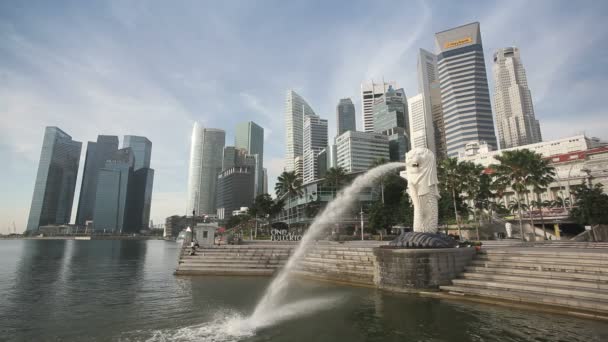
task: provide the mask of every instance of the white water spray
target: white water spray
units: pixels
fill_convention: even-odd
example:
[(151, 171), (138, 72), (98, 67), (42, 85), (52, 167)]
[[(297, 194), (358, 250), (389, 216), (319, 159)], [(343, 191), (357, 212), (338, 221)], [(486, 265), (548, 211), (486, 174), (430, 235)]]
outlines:
[[(247, 320), (247, 324), (254, 327), (266, 326), (277, 321), (284, 320), (281, 303), (281, 299), (284, 298), (288, 283), (288, 279), (290, 274), (299, 260), (305, 255), (312, 242), (322, 233), (325, 227), (341, 219), (341, 217), (351, 209), (358, 195), (362, 189), (369, 186), (386, 173), (390, 171), (404, 166), (404, 163), (394, 162), (381, 165), (357, 177), (351, 184), (338, 194), (336, 198), (328, 204), (321, 214), (317, 216), (283, 268), (270, 284), (264, 295), (256, 307), (253, 313)], [(316, 302), (312, 301), (301, 303), (306, 305), (306, 307), (301, 307), (302, 313), (314, 311), (328, 303), (320, 300)], [(315, 308), (309, 306), (311, 304), (318, 304)], [(294, 303), (289, 305), (295, 309)]]

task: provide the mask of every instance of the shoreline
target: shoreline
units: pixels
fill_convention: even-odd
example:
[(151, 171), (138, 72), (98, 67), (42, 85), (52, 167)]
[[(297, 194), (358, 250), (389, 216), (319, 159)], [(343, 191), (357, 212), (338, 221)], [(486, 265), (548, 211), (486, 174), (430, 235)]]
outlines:
[[(30, 237), (16, 236), (0, 236), (0, 241), (5, 240), (80, 240), (84, 241), (95, 240), (166, 240), (162, 236), (47, 236), (43, 237), (35, 236)], [(166, 241), (175, 241), (173, 240), (168, 240)]]

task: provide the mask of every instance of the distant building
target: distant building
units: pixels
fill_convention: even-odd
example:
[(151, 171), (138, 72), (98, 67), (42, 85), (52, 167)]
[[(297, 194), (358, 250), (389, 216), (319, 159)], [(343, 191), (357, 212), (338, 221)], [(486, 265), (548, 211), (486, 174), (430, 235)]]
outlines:
[(345, 99), (340, 99), (336, 109), (337, 137), (348, 130), (356, 131), (356, 121), (355, 106), (350, 98), (343, 98)]
[(304, 118), (303, 160), (303, 173), (302, 177), (304, 183), (311, 182), (318, 178), (319, 173), (317, 156), (320, 151), (328, 145), (328, 121), (316, 115), (311, 115)]
[(46, 127), (42, 147), (30, 210), (26, 232), (36, 232), (40, 226), (56, 224), (68, 224), (70, 220), (81, 151), (82, 143), (74, 140), (70, 136), (57, 127)]
[(119, 141), (117, 136), (99, 135), (96, 142), (88, 142), (80, 191), (76, 220), (76, 225), (84, 226), (86, 222), (93, 219), (95, 200), (99, 170), (105, 166), (106, 160), (110, 159), (118, 149)]
[(403, 89), (399, 89), (395, 90), (391, 85), (384, 95), (379, 97), (374, 100), (373, 108), (374, 122), (374, 132), (388, 136), (389, 141), (390, 161), (404, 161), (405, 157), (405, 153), (409, 150), (408, 124), (408, 105), (406, 96)]
[(337, 152), (337, 166), (344, 168), (348, 172), (367, 171), (377, 159), (383, 158), (388, 160), (390, 158), (389, 149), (389, 141), (388, 136), (376, 133), (358, 132), (348, 131), (336, 138)]
[(146, 137), (140, 136), (125, 135), (123, 142), (123, 149), (128, 147), (132, 149), (135, 160), (134, 165), (134, 170), (138, 170), (142, 168), (150, 168), (150, 164), (152, 147), (152, 142), (148, 139)]
[(165, 221), (165, 226), (164, 237), (169, 238), (176, 238), (180, 232), (188, 227), (193, 227), (197, 224), (206, 222), (205, 217), (199, 216), (194, 217), (190, 216), (186, 216), (172, 215), (174, 216), (167, 217)]
[(232, 168), (224, 170), (218, 175), (217, 190), (217, 215), (219, 219), (226, 219), (232, 216), (232, 212), (242, 207), (250, 207), (254, 200), (254, 188), (255, 166), (236, 166)]
[(225, 146), (223, 150), (222, 166), (222, 170), (225, 170), (231, 168), (235, 166), (236, 158), (236, 147), (234, 146)]
[(495, 53), (493, 58), (494, 86), (494, 108), (500, 145), (501, 148), (508, 148), (537, 143), (542, 141), (540, 126), (535, 117), (531, 94), (527, 81), (526, 73), (521, 61), (519, 49), (515, 47), (498, 49)]
[(448, 157), (455, 157), (462, 151), (467, 143), (474, 141), (485, 142), (496, 150), (497, 144), (493, 121), (492, 112), (479, 22), (475, 22), (440, 32), (435, 34), (435, 38), (437, 53), (438, 74), (440, 85)]
[(337, 167), (337, 146), (334, 144), (328, 146), (320, 151), (317, 157), (318, 163), (319, 174), (318, 178), (324, 178), (327, 171), (331, 168)]
[(296, 158), (303, 158), (303, 127), (304, 117), (310, 115), (315, 115), (315, 113), (307, 102), (298, 94), (292, 90), (287, 90), (285, 113), (286, 137), (286, 146), (285, 167), (285, 171), (291, 172), (296, 170)]
[(235, 147), (244, 149), (251, 155), (257, 155), (257, 164), (255, 173), (256, 178), (255, 191), (256, 196), (263, 193), (263, 176), (264, 142), (264, 129), (256, 123), (250, 121), (237, 124), (236, 128), (235, 143)]
[[(437, 56), (426, 50), (420, 49), (417, 63), (418, 91), (423, 98), (424, 108), (425, 122), (428, 123), (427, 115), (431, 115), (434, 144), (433, 142), (434, 149), (430, 148), (435, 154), (438, 159), (443, 159), (447, 157), (447, 152), (444, 121), (441, 100), (441, 94), (437, 66)], [(426, 140), (430, 137), (428, 130)], [(414, 124), (410, 120), (410, 125)], [(410, 139), (414, 138), (410, 134)]]
[(435, 153), (435, 142), (432, 115), (429, 108), (427, 106), (427, 102), (424, 94), (418, 94), (408, 99), (408, 105), (409, 121), (410, 125), (409, 129), (409, 133), (411, 148), (428, 148)]
[(369, 82), (365, 82), (361, 84), (362, 115), (363, 121), (363, 128), (364, 132), (375, 132), (374, 125), (374, 117), (373, 110), (374, 100), (379, 97), (383, 96), (387, 91), (390, 85), (391, 86), (396, 89), (398, 85), (394, 82), (388, 82), (376, 83), (375, 84), (373, 80)]
[(94, 230), (98, 232), (115, 233), (125, 233), (134, 228), (129, 226), (131, 210), (129, 194), (130, 190), (129, 183), (132, 182), (134, 162), (134, 156), (131, 148), (124, 148), (115, 152), (113, 156), (107, 160), (104, 167), (100, 169), (97, 187), (93, 220)]
[(295, 158), (294, 163), (294, 171), (297, 177), (301, 179), (303, 178), (303, 157), (301, 156), (299, 156)]
[(266, 168), (264, 168), (263, 171), (264, 175), (263, 184), (263, 194), (268, 194), (268, 172)]
[(215, 214), (216, 210), (216, 189), (217, 177), (222, 170), (223, 155), (225, 143), (225, 130), (210, 128), (205, 128), (195, 122), (193, 129), (191, 144), (188, 185), (187, 212), (194, 211), (196, 215)]

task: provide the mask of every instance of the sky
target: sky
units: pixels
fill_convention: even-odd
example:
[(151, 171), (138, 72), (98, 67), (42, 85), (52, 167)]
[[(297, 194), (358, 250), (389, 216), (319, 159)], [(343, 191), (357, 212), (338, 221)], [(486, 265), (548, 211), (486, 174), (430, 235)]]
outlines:
[(470, 22), (480, 21), (489, 84), (492, 91), (491, 57), (496, 48), (519, 46), (544, 140), (548, 140), (581, 133), (608, 139), (608, 114), (605, 97), (608, 86), (608, 2), (600, 1), (396, 1), (45, 1), (9, 0), (0, 1), (0, 161), (0, 233), (7, 233), (14, 222), (18, 232), (25, 231), (45, 126), (58, 126), (83, 145), (71, 221), (75, 219), (87, 141), (95, 141), (98, 134), (123, 135), (143, 135), (153, 142), (151, 167), (156, 169), (151, 217), (156, 225), (168, 216), (185, 213), (190, 135), (194, 121), (227, 131), (226, 145), (233, 145), (236, 123), (253, 120), (265, 129), (265, 164), (269, 172), (269, 191), (282, 170), (285, 151), (284, 111), (286, 91), (291, 88), (303, 96), (319, 116), (329, 119), (330, 140), (335, 134), (335, 108), (340, 98), (352, 97), (356, 107), (358, 129), (361, 125), (360, 83), (367, 80), (395, 80), (409, 97), (417, 93), (416, 63), (419, 47), (434, 51), (434, 33)]

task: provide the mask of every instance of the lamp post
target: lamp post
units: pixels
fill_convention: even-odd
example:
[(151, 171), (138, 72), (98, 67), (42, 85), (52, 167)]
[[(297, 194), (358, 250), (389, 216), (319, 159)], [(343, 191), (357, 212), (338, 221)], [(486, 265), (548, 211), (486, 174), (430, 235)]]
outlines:
[(360, 216), (361, 234), (361, 239), (363, 242), (364, 238), (364, 219), (363, 215), (364, 215), (362, 208), (362, 205), (360, 205)]

